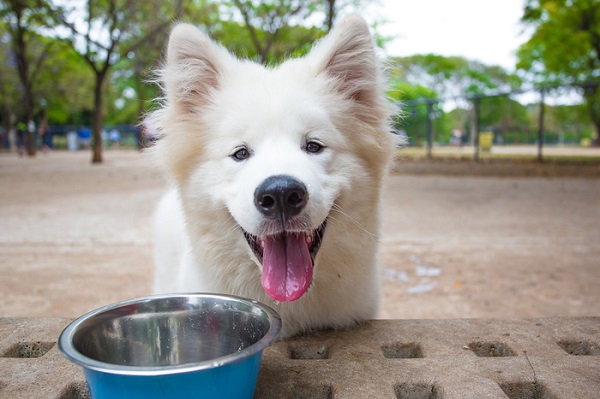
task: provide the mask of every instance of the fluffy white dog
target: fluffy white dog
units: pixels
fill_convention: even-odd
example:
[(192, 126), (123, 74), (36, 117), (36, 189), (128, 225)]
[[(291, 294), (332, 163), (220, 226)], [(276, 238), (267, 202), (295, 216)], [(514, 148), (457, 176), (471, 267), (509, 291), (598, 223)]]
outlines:
[(376, 316), (379, 299), (378, 247), (382, 182), (395, 147), (389, 124), (392, 109), (384, 93), (384, 82), (368, 27), (360, 17), (353, 16), (344, 20), (305, 57), (289, 60), (277, 67), (271, 68), (236, 58), (191, 25), (179, 24), (170, 35), (166, 64), (159, 75), (164, 94), (162, 107), (150, 115), (148, 121), (161, 135), (151, 152), (172, 183), (173, 188), (160, 203), (156, 218), (156, 263), (154, 287), (156, 292), (202, 291), (232, 294), (255, 299), (274, 307), (283, 318), (283, 337), (313, 329), (344, 326)]

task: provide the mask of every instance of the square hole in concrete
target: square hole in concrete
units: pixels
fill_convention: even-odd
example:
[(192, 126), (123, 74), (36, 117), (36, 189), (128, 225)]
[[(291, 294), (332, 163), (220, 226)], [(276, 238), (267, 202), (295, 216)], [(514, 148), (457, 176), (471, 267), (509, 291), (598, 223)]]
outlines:
[(330, 355), (329, 347), (325, 345), (318, 345), (314, 346), (306, 345), (293, 345), (289, 347), (290, 353), (289, 352), (290, 359), (306, 360), (329, 359)]
[(334, 397), (333, 387), (331, 385), (319, 384), (295, 384), (292, 388), (290, 399), (333, 399)]
[(515, 382), (513, 383), (505, 383), (499, 384), (501, 389), (502, 389), (509, 399), (558, 399), (553, 395), (544, 387), (544, 385), (537, 382)]
[(7, 350), (1, 357), (18, 358), (37, 358), (41, 357), (47, 353), (55, 344), (54, 342), (45, 342), (38, 341), (34, 342), (20, 342), (14, 345)]
[(565, 351), (570, 355), (581, 356), (596, 356), (600, 355), (600, 346), (594, 343), (585, 340), (581, 341), (574, 340), (574, 341), (566, 341), (559, 341), (557, 344)]
[(77, 382), (69, 385), (60, 393), (59, 399), (90, 399), (91, 397), (87, 384), (84, 382)]
[(405, 359), (418, 358), (423, 358), (423, 354), (420, 345), (416, 343), (394, 343), (392, 344), (384, 345), (381, 347), (383, 354), (385, 358), (401, 358)]
[(398, 399), (441, 399), (441, 394), (440, 390), (436, 385), (422, 384), (399, 384), (394, 387), (395, 394)]
[(471, 342), (467, 347), (479, 357), (505, 357), (516, 356), (515, 352), (511, 348), (505, 344), (500, 342), (493, 341), (491, 342)]

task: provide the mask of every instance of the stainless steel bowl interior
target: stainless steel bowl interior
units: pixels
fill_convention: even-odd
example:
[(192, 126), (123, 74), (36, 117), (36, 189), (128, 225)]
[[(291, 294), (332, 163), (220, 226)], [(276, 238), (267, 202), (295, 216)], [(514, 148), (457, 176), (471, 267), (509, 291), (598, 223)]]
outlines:
[[(76, 353), (69, 354), (68, 344), (61, 338), (61, 351), (77, 363), (86, 363), (80, 355), (91, 360), (87, 366), (98, 369), (98, 362), (116, 366), (156, 368), (231, 360), (251, 354), (243, 352), (256, 352), (263, 349), (276, 335), (280, 326), (280, 320), (270, 308), (252, 301), (229, 296), (198, 294), (182, 294), (173, 296), (157, 296), (122, 302), (113, 306), (105, 307), (80, 318), (62, 334), (71, 335), (71, 345)], [(257, 343), (256, 348), (250, 348)]]

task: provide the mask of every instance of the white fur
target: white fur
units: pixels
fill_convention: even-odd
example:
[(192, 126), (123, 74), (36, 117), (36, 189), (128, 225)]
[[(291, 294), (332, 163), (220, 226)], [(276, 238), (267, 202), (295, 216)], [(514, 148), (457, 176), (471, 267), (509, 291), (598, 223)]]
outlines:
[[(284, 320), (283, 337), (313, 329), (344, 326), (376, 316), (379, 297), (378, 265), (379, 216), (381, 184), (395, 146), (388, 125), (391, 109), (384, 95), (383, 79), (367, 26), (358, 16), (343, 21), (304, 58), (290, 60), (273, 69), (235, 58), (192, 26), (184, 24), (175, 27), (169, 41), (167, 61), (159, 79), (165, 94), (162, 107), (149, 116), (149, 123), (160, 132), (161, 138), (151, 152), (173, 184), (173, 189), (160, 203), (156, 217), (156, 262), (154, 288), (155, 292), (198, 291), (229, 293), (255, 299), (274, 307)], [(254, 205), (253, 198), (256, 187), (270, 175), (291, 175), (305, 184), (310, 198), (300, 217), (305, 230), (313, 230), (328, 218), (324, 239), (316, 258), (312, 286), (301, 298), (293, 302), (274, 303), (261, 287), (261, 267), (243, 236), (241, 228), (255, 235), (265, 234), (264, 218)], [(230, 156), (242, 144), (252, 152), (249, 159), (237, 162)], [(326, 146), (322, 153), (312, 154), (303, 149), (308, 140), (315, 140)]]

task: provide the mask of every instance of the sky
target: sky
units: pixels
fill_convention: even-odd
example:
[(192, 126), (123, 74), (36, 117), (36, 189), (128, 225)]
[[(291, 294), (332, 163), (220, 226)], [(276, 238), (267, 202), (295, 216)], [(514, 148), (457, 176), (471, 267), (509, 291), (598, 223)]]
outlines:
[(477, 60), (489, 65), (499, 65), (510, 71), (514, 71), (516, 62), (516, 51), (521, 44), (527, 41), (528, 35), (522, 33), (523, 27), (519, 22), (523, 12), (524, 0), (376, 0), (363, 12), (368, 20), (385, 20), (389, 22), (379, 28), (384, 35), (396, 37), (386, 47), (386, 53), (391, 56), (405, 56), (432, 53), (448, 56), (462, 56), (468, 59)]

